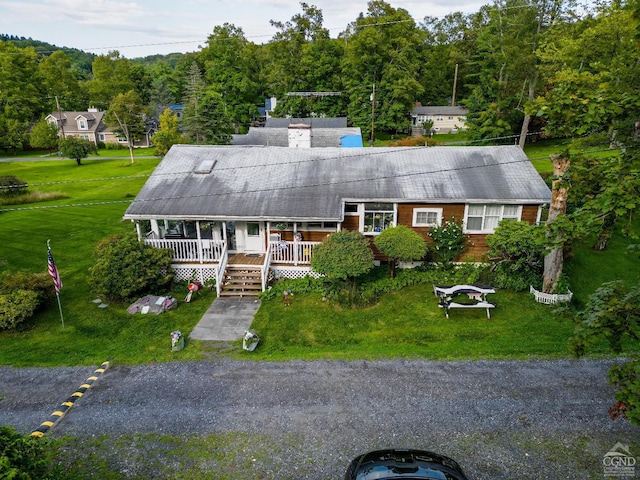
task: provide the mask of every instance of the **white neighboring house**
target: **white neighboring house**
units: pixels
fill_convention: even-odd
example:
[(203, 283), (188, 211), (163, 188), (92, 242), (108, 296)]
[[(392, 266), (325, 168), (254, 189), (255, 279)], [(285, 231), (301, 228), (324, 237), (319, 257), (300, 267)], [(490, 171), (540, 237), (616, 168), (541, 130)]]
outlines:
[[(98, 146), (99, 143), (116, 143), (126, 147), (127, 143), (126, 138), (116, 135), (109, 126), (105, 124), (103, 120), (105, 113), (95, 108), (90, 108), (86, 111), (70, 111), (54, 112), (45, 117), (46, 121), (57, 126), (59, 130), (59, 136), (73, 136), (87, 140)], [(139, 140), (135, 142), (134, 147), (147, 147), (152, 146), (151, 137), (155, 130), (150, 124), (145, 131), (145, 135)]]
[[(460, 130), (466, 129), (466, 119), (468, 112), (467, 108), (459, 106), (424, 106), (417, 104), (414, 108), (411, 114), (412, 120), (412, 135), (415, 136), (446, 133), (456, 133)], [(428, 121), (433, 121), (431, 132), (425, 131), (423, 124)]]

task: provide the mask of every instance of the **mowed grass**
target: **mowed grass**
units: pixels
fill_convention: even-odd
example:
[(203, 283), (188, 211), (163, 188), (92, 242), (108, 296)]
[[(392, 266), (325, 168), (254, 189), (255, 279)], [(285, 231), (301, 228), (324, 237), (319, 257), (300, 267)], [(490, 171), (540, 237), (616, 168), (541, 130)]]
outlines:
[(484, 309), (451, 310), (449, 320), (438, 306), (431, 285), (416, 285), (397, 292), (384, 295), (377, 305), (362, 309), (344, 309), (316, 294), (293, 295), (291, 306), (286, 307), (279, 301), (264, 302), (255, 318), (252, 326), (261, 336), (260, 347), (249, 355), (253, 358), (267, 360), (284, 360), (289, 358), (324, 359), (427, 358), (437, 360), (549, 357), (569, 356), (568, 339), (573, 330), (573, 322), (554, 315), (551, 308), (535, 303), (528, 295), (502, 291), (490, 298), (498, 304), (488, 319)]
[[(61, 297), (65, 325), (63, 329), (57, 304), (53, 303), (15, 331), (0, 331), (0, 364), (17, 366), (96, 365), (107, 359), (120, 364), (129, 364), (203, 358), (212, 352), (248, 359), (280, 360), (330, 358), (351, 359), (406, 358), (452, 359), (558, 357), (569, 355), (568, 342), (573, 329), (572, 320), (555, 315), (554, 308), (534, 303), (529, 294), (499, 291), (494, 299), (498, 306), (487, 320), (484, 310), (452, 310), (449, 320), (438, 306), (430, 285), (415, 286), (382, 296), (378, 304), (365, 309), (345, 309), (314, 294), (295, 295), (291, 307), (285, 308), (280, 300), (264, 301), (252, 325), (262, 339), (257, 351), (249, 353), (242, 350), (240, 341), (233, 342), (230, 349), (223, 345), (189, 341), (182, 352), (171, 352), (169, 334), (176, 328), (188, 335), (215, 297), (209, 289), (189, 304), (183, 302), (186, 291), (178, 290), (173, 293), (180, 302), (178, 309), (159, 315), (128, 315), (125, 304), (110, 304), (106, 309), (99, 309), (87, 282), (88, 272), (94, 261), (93, 252), (99, 241), (109, 235), (133, 230), (133, 224), (121, 220), (126, 208), (157, 164), (159, 159), (139, 159), (133, 164), (124, 159), (87, 161), (80, 167), (72, 161), (52, 161), (0, 163), (0, 175), (15, 175), (29, 183), (34, 191), (63, 191), (69, 198), (24, 205), (0, 206), (0, 271), (46, 272), (46, 243), (49, 238), (64, 284)], [(576, 297), (582, 302), (604, 281), (622, 278), (637, 279), (637, 258), (620, 253), (630, 241), (616, 235), (609, 251), (594, 256), (587, 247), (577, 248), (575, 257), (568, 262)], [(591, 351), (597, 354), (607, 352), (604, 347)]]
[[(46, 244), (49, 239), (64, 285), (60, 295), (64, 319), (64, 329), (57, 304), (53, 303), (15, 331), (0, 331), (0, 364), (17, 366), (38, 365), (94, 365), (108, 359), (121, 363), (135, 363), (172, 360), (178, 355), (170, 350), (170, 332), (176, 329), (189, 333), (213, 299), (213, 294), (207, 290), (191, 304), (182, 303), (176, 310), (157, 316), (128, 315), (125, 304), (110, 304), (106, 309), (99, 309), (87, 282), (88, 270), (94, 264), (93, 251), (100, 240), (111, 234), (129, 231), (135, 227), (129, 222), (123, 222), (122, 217), (129, 203), (158, 163), (157, 159), (138, 160), (133, 165), (125, 160), (88, 161), (80, 167), (71, 161), (0, 163), (0, 175), (15, 175), (31, 184), (54, 183), (29, 187), (38, 190), (63, 190), (70, 197), (56, 201), (25, 205), (1, 206), (0, 223), (0, 271), (45, 272), (47, 267)], [(200, 358), (200, 349), (188, 343), (180, 358)], [(174, 296), (182, 300), (187, 292), (177, 291)]]

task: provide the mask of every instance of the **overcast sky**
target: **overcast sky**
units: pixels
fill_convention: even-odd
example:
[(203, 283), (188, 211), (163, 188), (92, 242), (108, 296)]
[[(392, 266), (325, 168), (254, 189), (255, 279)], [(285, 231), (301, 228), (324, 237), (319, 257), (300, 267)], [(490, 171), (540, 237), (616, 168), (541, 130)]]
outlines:
[[(229, 23), (242, 28), (247, 38), (254, 43), (267, 43), (276, 31), (270, 24), (270, 20), (286, 22), (294, 15), (302, 11), (298, 1), (278, 0), (76, 0), (0, 0), (0, 33), (25, 37), (43, 41), (59, 46), (71, 47), (98, 54), (104, 54), (116, 49), (124, 56), (130, 58), (175, 52), (197, 51), (215, 26)], [(480, 6), (491, 1), (463, 0), (397, 0), (388, 2), (392, 7), (406, 9), (418, 23), (426, 16), (441, 17), (451, 12), (460, 11), (467, 13), (478, 11)], [(362, 12), (366, 13), (368, 3), (364, 0), (308, 0), (306, 4), (315, 5), (323, 11), (324, 25), (334, 38)]]

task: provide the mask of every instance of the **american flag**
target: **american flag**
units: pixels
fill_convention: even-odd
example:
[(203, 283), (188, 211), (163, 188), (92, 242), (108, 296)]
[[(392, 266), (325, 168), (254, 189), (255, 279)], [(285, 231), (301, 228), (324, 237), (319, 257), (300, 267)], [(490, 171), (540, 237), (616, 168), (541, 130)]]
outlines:
[(48, 247), (48, 272), (52, 279), (54, 283), (56, 294), (59, 294), (60, 290), (63, 286), (59, 273), (52, 255), (49, 244)]

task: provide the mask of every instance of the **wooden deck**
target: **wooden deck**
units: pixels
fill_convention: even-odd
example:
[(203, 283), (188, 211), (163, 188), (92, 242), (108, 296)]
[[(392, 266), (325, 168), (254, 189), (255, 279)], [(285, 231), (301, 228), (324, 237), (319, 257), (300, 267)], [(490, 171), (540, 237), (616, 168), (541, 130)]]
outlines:
[(238, 253), (229, 256), (228, 260), (228, 264), (233, 265), (244, 265), (259, 266), (263, 265), (265, 258), (264, 254), (252, 254)]

